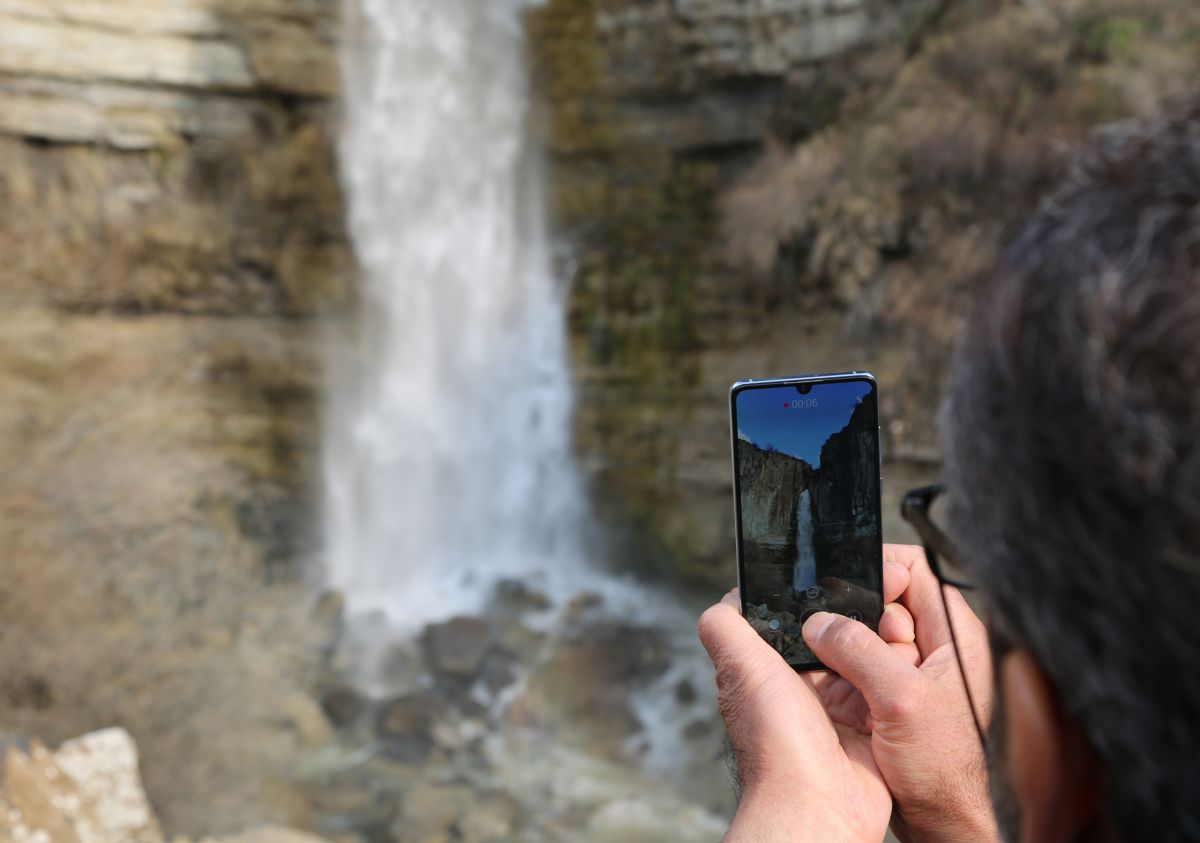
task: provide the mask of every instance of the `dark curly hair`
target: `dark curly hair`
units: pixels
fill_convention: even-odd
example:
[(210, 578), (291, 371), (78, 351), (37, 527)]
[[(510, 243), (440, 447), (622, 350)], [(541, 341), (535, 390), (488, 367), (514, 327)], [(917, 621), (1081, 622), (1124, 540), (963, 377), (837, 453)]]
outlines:
[(1200, 113), (1200, 109), (1155, 123), (1121, 122), (1098, 131), (1059, 188), (1009, 245), (978, 300), (959, 347), (942, 416), (948, 486), (952, 490), (948, 524), (987, 596), (1000, 636), (1034, 654), (1106, 766), (1111, 820), (1125, 840), (1200, 840), (1200, 428)]

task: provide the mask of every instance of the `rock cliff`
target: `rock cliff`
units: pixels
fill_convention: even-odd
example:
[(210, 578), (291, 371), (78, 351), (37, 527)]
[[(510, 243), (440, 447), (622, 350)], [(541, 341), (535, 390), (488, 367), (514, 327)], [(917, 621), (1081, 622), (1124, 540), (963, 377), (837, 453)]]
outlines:
[(866, 368), (879, 375), (886, 450), (915, 485), (936, 471), (935, 409), (946, 359), (974, 279), (986, 267), (1002, 237), (1061, 173), (1070, 147), (1103, 120), (1158, 113), (1185, 96), (1199, 66), (1200, 6), (1181, 0), (1130, 5), (1122, 0), (1075, 0), (1054, 4), (888, 2), (552, 0), (530, 15), (532, 56), (552, 163), (556, 223), (573, 246), (572, 328), (580, 390), (578, 440), (605, 516), (628, 536), (617, 557), (725, 586), (733, 574), (725, 390), (738, 378)]
[[(779, 300), (769, 285), (722, 265), (722, 208), (737, 179), (769, 150), (811, 134), (836, 119), (857, 66), (887, 64), (935, 10), (931, 3), (786, 0), (780, 3), (553, 0), (530, 14), (532, 67), (541, 99), (541, 124), (552, 159), (552, 196), (558, 228), (572, 242), (575, 267), (571, 314), (577, 375), (581, 383), (577, 436), (604, 518), (627, 542), (615, 555), (636, 565), (726, 584), (733, 571), (725, 391), (737, 377), (845, 369), (867, 361), (863, 353), (836, 347), (840, 318), (821, 303), (807, 314), (772, 313)], [(763, 219), (761, 229), (767, 239), (777, 222)]]
[[(876, 443), (877, 417), (873, 402), (864, 401), (856, 407), (846, 427), (830, 436), (821, 449), (820, 464), (823, 469), (817, 472), (812, 485), (812, 497), (815, 523), (814, 549), (818, 558), (823, 560), (822, 575), (844, 579), (861, 580), (861, 560), (876, 555), (880, 525), (873, 486), (879, 471)], [(865, 479), (861, 483), (847, 482), (847, 475)], [(838, 466), (840, 471), (825, 471), (824, 466)], [(866, 583), (880, 588), (881, 583)]]
[(336, 92), (338, 75), (334, 39), (338, 8), (335, 1), (165, 2), (150, 0), (5, 0), (0, 6), (0, 154), (6, 162), (0, 189), (0, 247), (5, 255), (2, 299), (9, 307), (41, 302), (78, 312), (175, 312), (245, 315), (305, 314), (343, 293), (349, 261), (343, 235), (341, 204), (331, 153), (328, 99)]
[(797, 513), (801, 495), (814, 481), (814, 471), (807, 462), (779, 451), (763, 449), (740, 438), (737, 442), (742, 525), (745, 584), (748, 593), (760, 595), (790, 595), (793, 581), (793, 569), (797, 554)]
[(8, 633), (0, 644), (0, 687), (5, 729), (55, 742), (104, 725), (121, 722), (139, 738), (150, 796), (171, 832), (227, 832), (264, 819), (303, 824), (307, 807), (279, 775), (301, 748), (327, 737), (320, 710), (302, 693), (326, 627), (313, 623), (302, 568), (313, 547), (311, 519), (319, 364), (313, 316), (350, 297), (350, 265), (333, 156), (332, 96), (337, 89), (336, 0), (0, 0), (0, 475), (0, 534), (4, 540), (6, 579), (0, 603)]

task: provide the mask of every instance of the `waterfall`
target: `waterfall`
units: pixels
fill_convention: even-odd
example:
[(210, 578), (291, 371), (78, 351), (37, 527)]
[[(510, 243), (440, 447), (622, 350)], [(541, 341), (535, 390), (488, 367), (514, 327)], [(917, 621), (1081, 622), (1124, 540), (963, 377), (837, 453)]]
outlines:
[(797, 522), (796, 541), (797, 557), (793, 572), (793, 590), (802, 591), (817, 583), (816, 562), (813, 545), (813, 529), (810, 490), (806, 488), (801, 494), (797, 506)]
[(523, 59), (521, 16), (525, 2), (511, 0), (347, 0), (342, 58), (345, 94), (340, 156), (351, 240), (361, 268), (361, 304), (353, 335), (332, 362), (325, 449), (327, 581), (346, 597), (348, 614), (383, 613), (394, 628), (411, 631), (432, 620), (476, 610), (500, 578), (520, 578), (552, 593), (586, 575), (579, 537), (583, 498), (572, 456), (570, 429), (572, 398), (564, 315), (564, 289), (551, 272), (539, 155), (526, 130), (530, 91)]

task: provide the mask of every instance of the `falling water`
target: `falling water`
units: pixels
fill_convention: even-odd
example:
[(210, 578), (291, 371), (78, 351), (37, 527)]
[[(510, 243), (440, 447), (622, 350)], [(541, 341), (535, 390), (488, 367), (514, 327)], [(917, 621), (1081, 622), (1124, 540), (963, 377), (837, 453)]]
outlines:
[(341, 167), (349, 205), (349, 230), (362, 271), (361, 312), (350, 360), (339, 365), (328, 414), (326, 453), (328, 581), (345, 594), (350, 615), (380, 612), (400, 631), (477, 608), (496, 579), (518, 577), (549, 591), (578, 585), (585, 568), (578, 538), (583, 499), (570, 450), (571, 388), (564, 325), (564, 290), (551, 273), (538, 157), (526, 131), (529, 92), (521, 39), (522, 0), (348, 0), (343, 66), (345, 95)]
[(813, 545), (813, 532), (810, 490), (806, 488), (801, 494), (797, 506), (797, 525), (796, 540), (797, 558), (793, 572), (793, 590), (802, 591), (816, 583), (816, 563)]
[[(720, 732), (703, 728), (716, 711), (706, 663), (694, 636), (694, 617), (669, 594), (606, 573), (585, 555), (580, 537), (587, 515), (570, 440), (571, 389), (562, 287), (551, 272), (537, 149), (526, 132), (529, 91), (523, 56), (521, 17), (526, 0), (345, 0), (344, 117), (340, 152), (350, 235), (361, 269), (361, 303), (352, 330), (332, 336), (325, 448), (327, 583), (345, 595), (350, 622), (343, 646), (354, 678), (376, 698), (436, 693), (402, 667), (433, 670), (415, 635), (426, 624), (455, 615), (486, 615), (485, 602), (499, 579), (518, 579), (547, 593), (555, 607), (520, 616), (534, 648), (512, 650), (511, 681), (497, 692), (478, 676), (469, 691), (472, 704), (486, 707), (466, 721), (449, 686), (436, 685), (444, 733), (484, 727), (478, 748), (430, 756), (422, 770), (432, 779), (469, 779), (485, 792), (504, 791), (521, 804), (535, 833), (520, 839), (583, 841), (588, 830), (565, 836), (553, 831), (563, 816), (581, 818), (604, 804), (641, 806), (655, 839), (717, 840), (724, 828), (720, 818), (697, 803), (721, 783), (720, 766), (712, 763)], [(622, 708), (639, 723), (620, 737), (623, 762), (580, 749), (579, 738), (608, 723), (605, 705), (556, 717), (560, 684), (588, 683), (589, 671), (573, 672), (573, 656), (592, 633), (635, 628), (654, 623), (669, 654), (662, 674), (628, 677)], [(544, 713), (555, 726), (505, 714), (515, 700)], [(599, 652), (594, 661), (598, 677), (622, 653)], [(599, 594), (585, 601), (566, 601), (584, 591)], [(345, 761), (351, 772), (362, 757), (357, 753)]]

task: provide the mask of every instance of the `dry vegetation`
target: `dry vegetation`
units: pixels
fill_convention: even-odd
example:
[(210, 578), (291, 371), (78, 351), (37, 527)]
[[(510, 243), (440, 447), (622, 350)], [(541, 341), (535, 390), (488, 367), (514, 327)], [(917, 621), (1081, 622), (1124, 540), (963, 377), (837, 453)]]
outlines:
[(835, 122), (792, 147), (774, 146), (725, 196), (722, 207), (722, 259), (752, 284), (770, 308), (797, 306), (843, 311), (851, 337), (866, 343), (888, 335), (904, 337), (910, 363), (900, 380), (906, 398), (890, 411), (913, 427), (933, 431), (923, 407), (934, 407), (941, 366), (974, 277), (985, 270), (1001, 242), (1059, 176), (1072, 151), (1095, 126), (1117, 119), (1153, 116), (1180, 106), (1196, 93), (1194, 80), (1200, 77), (1200, 5), (1175, 0), (1032, 3), (977, 2), (959, 4), (924, 37), (915, 55), (883, 52), (848, 63), (854, 82)]

